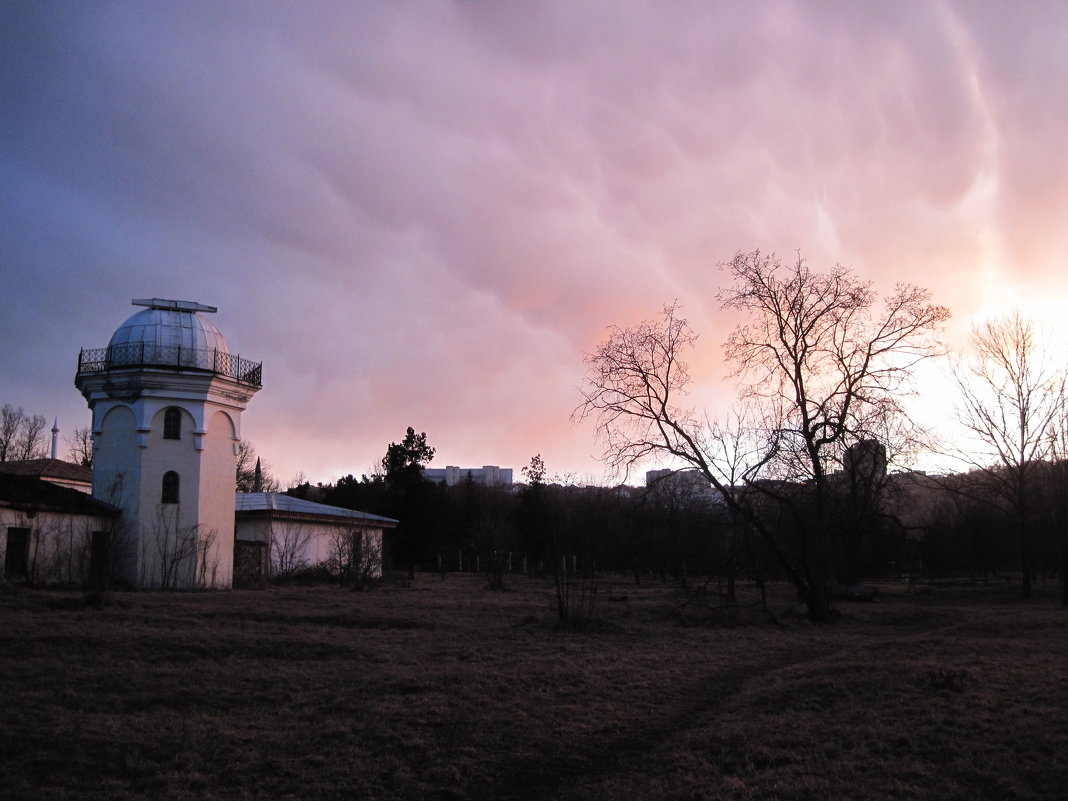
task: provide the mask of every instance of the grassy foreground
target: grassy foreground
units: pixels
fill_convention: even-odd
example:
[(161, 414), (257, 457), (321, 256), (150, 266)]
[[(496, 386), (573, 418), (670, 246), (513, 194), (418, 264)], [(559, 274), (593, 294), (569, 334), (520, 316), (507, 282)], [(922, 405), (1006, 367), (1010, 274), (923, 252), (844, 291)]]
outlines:
[(782, 626), (748, 621), (731, 628), (711, 625), (713, 616), (696, 604), (677, 614), (681, 591), (668, 585), (634, 587), (623, 580), (602, 582), (594, 626), (558, 628), (550, 582), (513, 577), (506, 592), (489, 592), (479, 576), (427, 576), (367, 593), (322, 588), (191, 594), (116, 594), (105, 609), (83, 607), (80, 595), (0, 588), (0, 796), (11, 799), (920, 799), (1060, 799), (1068, 797), (1068, 614), (1051, 597), (1023, 604), (1010, 589), (884, 588), (878, 603), (846, 605), (834, 625), (813, 627), (790, 609), (789, 593), (773, 598)]

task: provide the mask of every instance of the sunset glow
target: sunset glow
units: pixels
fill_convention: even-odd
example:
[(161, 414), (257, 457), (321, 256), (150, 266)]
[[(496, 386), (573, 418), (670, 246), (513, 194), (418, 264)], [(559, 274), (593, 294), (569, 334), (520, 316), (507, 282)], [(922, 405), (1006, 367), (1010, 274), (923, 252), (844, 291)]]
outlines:
[[(588, 353), (612, 324), (628, 325), (677, 300), (701, 341), (691, 361), (695, 400), (715, 408), (733, 393), (719, 350), (735, 320), (718, 309), (719, 266), (741, 249), (803, 255), (817, 271), (841, 262), (888, 292), (896, 282), (919, 283), (953, 311), (946, 342), (963, 347), (973, 321), (1019, 310), (1048, 324), (1063, 355), (1068, 301), (1068, 109), (1061, 99), (1068, 72), (1068, 4), (943, 2), (560, 2), (530, 3), (5, 3), (0, 8), (0, 248), (4, 293), (0, 327), (1, 400), (58, 421), (64, 435), (90, 420), (73, 380), (79, 348), (104, 346), (137, 297), (183, 298), (219, 307), (216, 321), (234, 352), (263, 363), (264, 387), (244, 415), (243, 432), (283, 482), (301, 470), (315, 482), (368, 472), (409, 425), (427, 433), (439, 466), (496, 464), (518, 470), (540, 452), (550, 472), (603, 481), (590, 426), (570, 422)], [(949, 405), (921, 388), (923, 413), (936, 421)]]

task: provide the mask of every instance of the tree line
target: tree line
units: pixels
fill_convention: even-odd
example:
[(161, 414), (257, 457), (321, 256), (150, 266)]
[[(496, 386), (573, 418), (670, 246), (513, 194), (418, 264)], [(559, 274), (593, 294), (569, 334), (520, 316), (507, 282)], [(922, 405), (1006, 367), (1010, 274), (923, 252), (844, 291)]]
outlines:
[[(731, 487), (735, 503), (759, 509), (760, 521), (774, 533), (769, 545), (750, 518), (741, 515), (695, 471), (665, 472), (645, 486), (580, 486), (549, 476), (539, 455), (522, 471), (526, 482), (510, 487), (489, 487), (469, 479), (453, 486), (431, 482), (410, 468), (405, 479), (385, 474), (341, 477), (334, 483), (292, 488), (289, 492), (330, 504), (398, 518), (401, 523), (387, 542), (386, 563), (396, 569), (482, 571), (491, 587), (496, 574), (522, 571), (552, 579), (567, 571), (612, 571), (631, 575), (633, 581), (673, 581), (684, 584), (698, 577), (721, 576), (725, 598), (733, 601), (735, 581), (793, 580), (782, 560), (803, 562), (814, 502), (810, 485), (788, 481), (767, 482), (775, 486)], [(870, 440), (844, 457), (845, 468), (830, 472), (823, 514), (831, 526), (829, 561), (838, 587), (871, 578), (961, 576), (984, 582), (1021, 573), (1021, 564), (1010, 511), (989, 494), (986, 471), (977, 470), (946, 476), (931, 476), (918, 472), (886, 473), (883, 448)], [(1059, 570), (1068, 503), (1059, 467), (1049, 464), (1035, 474), (1030, 527), (1036, 577), (1048, 578)]]
[[(754, 250), (720, 266), (731, 280), (717, 297), (721, 309), (744, 315), (722, 347), (738, 389), (734, 406), (719, 418), (687, 402), (691, 381), (686, 363), (700, 339), (673, 302), (654, 319), (610, 328), (607, 338), (585, 358), (588, 368), (576, 417), (594, 420), (605, 463), (623, 476), (645, 463), (667, 460), (679, 468), (682, 481), (669, 477), (644, 489), (570, 486), (546, 481), (540, 456), (524, 469), (529, 483), (512, 493), (479, 486), (443, 487), (424, 482), (420, 469), (434, 457), (424, 435), (409, 429), (403, 442), (390, 444), (380, 474), (356, 480), (351, 474), (323, 488), (325, 501), (400, 518), (391, 556), (399, 562), (423, 563), (449, 549), (492, 552), (515, 547), (543, 562), (564, 552), (585, 555), (587, 563), (682, 574), (692, 569), (792, 581), (813, 620), (828, 619), (834, 594), (867, 576), (906, 571), (1018, 572), (1025, 598), (1040, 575), (1059, 572), (1068, 599), (1068, 413), (1064, 371), (1040, 325), (1017, 312), (975, 325), (968, 350), (949, 362), (957, 391), (953, 408), (963, 435), (942, 440), (916, 423), (908, 411), (919, 364), (949, 356), (941, 337), (951, 312), (914, 284), (899, 284), (885, 297), (845, 266), (814, 272), (800, 255), (790, 263)], [(907, 471), (920, 452), (937, 452), (956, 466), (940, 477)]]
[[(1068, 409), (1064, 368), (1041, 326), (1017, 312), (975, 325), (968, 350), (950, 361), (961, 438), (942, 440), (916, 423), (908, 411), (919, 364), (949, 356), (941, 337), (951, 312), (921, 287), (899, 283), (885, 297), (848, 267), (814, 271), (800, 255), (790, 262), (756, 251), (739, 253), (721, 267), (729, 281), (716, 297), (721, 310), (743, 316), (722, 347), (737, 388), (735, 404), (718, 416), (691, 403), (688, 362), (700, 344), (676, 301), (655, 318), (610, 329), (604, 341), (586, 357), (587, 371), (575, 417), (593, 420), (606, 465), (623, 477), (644, 464), (669, 462), (678, 471), (641, 490), (624, 487), (578, 487), (549, 479), (539, 455), (523, 471), (528, 483), (512, 490), (466, 482), (452, 488), (426, 481), (423, 472), (435, 454), (425, 435), (409, 428), (400, 443), (389, 443), (379, 472), (315, 487), (297, 479), (291, 492), (330, 504), (394, 517), (401, 521), (388, 544), (387, 561), (395, 565), (436, 565), (464, 551), (492, 561), (501, 553), (524, 553), (532, 563), (553, 566), (564, 554), (599, 566), (680, 574), (693, 570), (785, 578), (795, 586), (813, 620), (827, 620), (837, 590), (888, 569), (1018, 570), (1025, 598), (1041, 574), (1059, 571), (1068, 601)], [(44, 420), (5, 406), (0, 457), (32, 452), (43, 437)], [(920, 452), (939, 453), (956, 466), (940, 478), (906, 470)], [(256, 485), (250, 444), (239, 453), (238, 488), (246, 492)], [(278, 484), (263, 465), (258, 487), (277, 490)], [(932, 512), (923, 520), (909, 519), (917, 505)]]
[[(745, 315), (722, 347), (738, 389), (734, 409), (719, 418), (688, 404), (689, 377), (686, 362), (699, 340), (675, 304), (667, 305), (659, 317), (630, 326), (617, 326), (586, 360), (588, 368), (577, 417), (594, 419), (605, 461), (622, 472), (649, 458), (668, 458), (696, 472), (718, 493), (738, 529), (761, 544), (804, 599), (811, 619), (826, 620), (834, 590), (857, 576), (856, 554), (869, 528), (885, 515), (877, 494), (886, 484), (887, 468), (904, 467), (921, 450), (939, 450), (967, 468), (968, 481), (943, 481), (941, 489), (984, 506), (1014, 537), (1025, 597), (1037, 574), (1036, 541), (1041, 483), (1052, 499), (1068, 495), (1061, 484), (1067, 453), (1064, 365), (1055, 363), (1035, 324), (1017, 312), (974, 328), (968, 353), (950, 366), (958, 387), (957, 418), (970, 436), (965, 444), (941, 443), (910, 417), (907, 398), (916, 394), (916, 368), (924, 361), (948, 355), (941, 336), (950, 312), (921, 287), (901, 283), (883, 298), (851, 269), (836, 265), (826, 272), (813, 271), (799, 253), (792, 263), (755, 251), (739, 253), (721, 267), (730, 281), (716, 296), (721, 310)], [(1061, 575), (1068, 573), (1068, 527), (1062, 519), (1059, 537)]]

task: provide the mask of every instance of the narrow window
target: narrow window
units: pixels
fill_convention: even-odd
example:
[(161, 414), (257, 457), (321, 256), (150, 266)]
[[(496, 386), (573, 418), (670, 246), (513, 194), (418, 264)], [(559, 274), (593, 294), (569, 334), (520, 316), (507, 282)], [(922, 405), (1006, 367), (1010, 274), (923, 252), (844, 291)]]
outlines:
[(164, 418), (163, 437), (166, 439), (181, 439), (181, 410), (177, 407), (173, 407), (166, 408)]
[(26, 577), (28, 573), (28, 562), (30, 538), (30, 528), (24, 528), (8, 527), (7, 532), (7, 539), (5, 557), (4, 573), (6, 577)]
[(169, 471), (164, 474), (162, 481), (162, 487), (161, 502), (165, 504), (175, 504), (179, 503), (179, 475), (174, 471)]

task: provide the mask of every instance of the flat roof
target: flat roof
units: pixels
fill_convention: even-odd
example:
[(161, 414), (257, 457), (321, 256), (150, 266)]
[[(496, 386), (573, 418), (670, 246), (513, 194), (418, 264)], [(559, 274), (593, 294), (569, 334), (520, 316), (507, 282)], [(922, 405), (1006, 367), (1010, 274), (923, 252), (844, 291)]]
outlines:
[(27, 476), (59, 479), (88, 484), (92, 484), (92, 468), (57, 459), (44, 458), (22, 461), (10, 461), (0, 463), (0, 473)]
[(0, 473), (0, 506), (31, 511), (49, 511), (100, 516), (117, 516), (120, 512), (119, 508), (99, 500), (79, 490), (57, 485), (46, 480), (34, 477)]
[(237, 493), (235, 501), (235, 509), (237, 513), (276, 512), (288, 514), (339, 518), (368, 523), (378, 523), (392, 526), (399, 522), (395, 519), (359, 511), (312, 502), (281, 493), (258, 492), (260, 493)]

